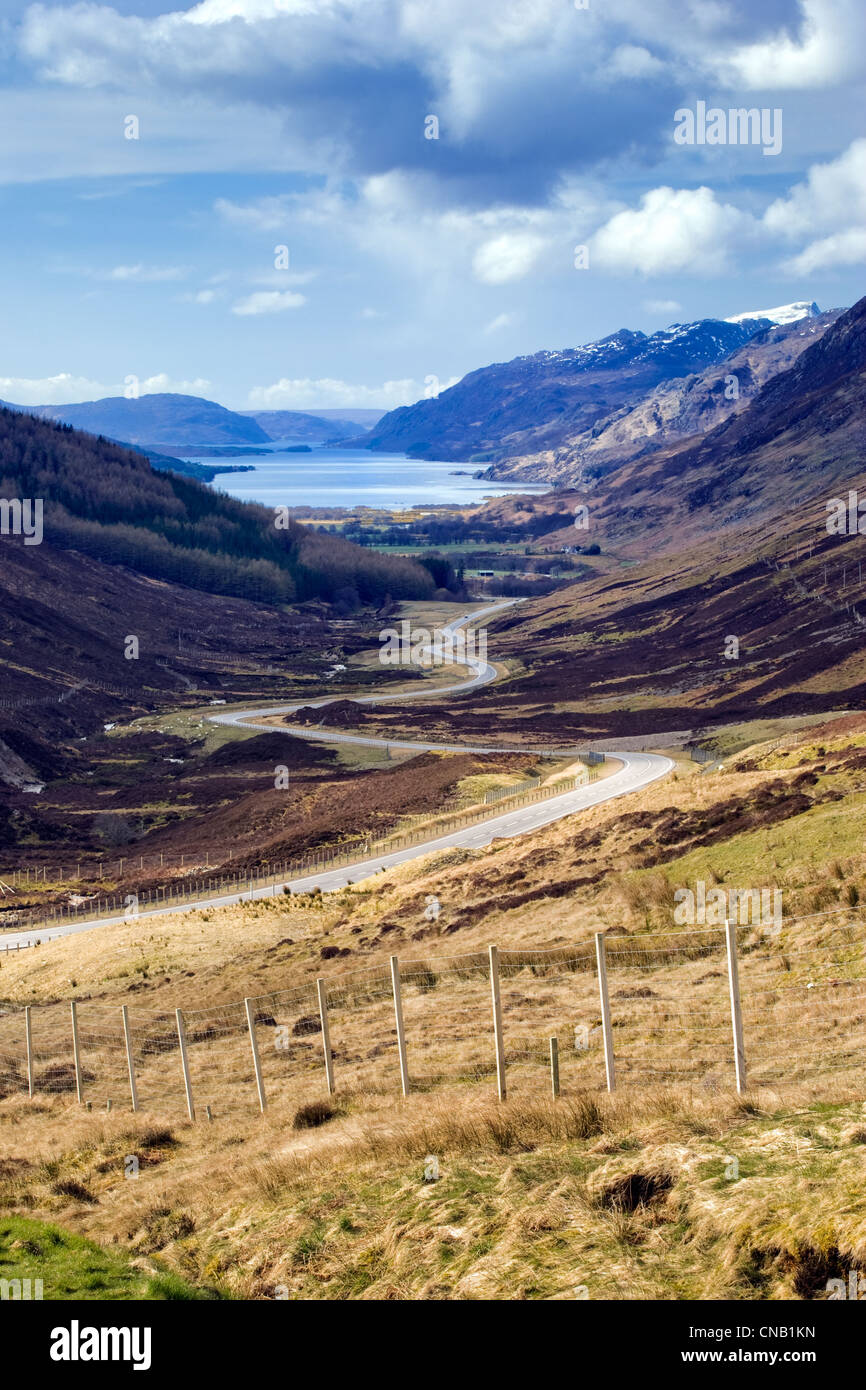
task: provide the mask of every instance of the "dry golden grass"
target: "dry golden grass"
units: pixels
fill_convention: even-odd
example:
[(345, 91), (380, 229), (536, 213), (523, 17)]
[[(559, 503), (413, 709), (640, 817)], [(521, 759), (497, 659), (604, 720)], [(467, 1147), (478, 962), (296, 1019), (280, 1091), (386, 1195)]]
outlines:
[[(864, 1081), (866, 921), (852, 895), (865, 880), (858, 771), (828, 762), (829, 739), (810, 734), (778, 755), (751, 756), (750, 769), (673, 777), (637, 796), (486, 851), (454, 851), (411, 863), (338, 895), (269, 901), (94, 930), (1, 962), (0, 1053), (22, 1065), (22, 1003), (31, 1002), (39, 1070), (70, 1086), (69, 997), (77, 997), (89, 1112), (74, 1104), (74, 1091), (39, 1092), (32, 1102), (14, 1085), (0, 1104), (0, 1197), (11, 1209), (53, 1219), (239, 1296), (409, 1298), (573, 1298), (579, 1285), (604, 1298), (815, 1297), (843, 1266), (866, 1260)], [(673, 928), (673, 889), (700, 876), (723, 886), (783, 885), (787, 920), (780, 932), (740, 928), (740, 966), (751, 1095), (735, 1096), (722, 933)], [(606, 929), (619, 1088), (613, 1098), (604, 1093), (592, 935)], [(500, 944), (509, 1099), (496, 1101), (485, 950)], [(315, 979), (328, 980), (336, 1087), (331, 1118), (301, 1129), (298, 1114), (326, 1100), (320, 1037), (315, 1029)], [(412, 1093), (401, 1100), (388, 966), (391, 953), (400, 957)], [(269, 1108), (259, 1115), (240, 999), (252, 995)], [(187, 1122), (172, 1010), (185, 1009), (197, 1124)], [(129, 1115), (119, 1004), (132, 1018), (142, 1113)], [(823, 765), (809, 804), (776, 802), (815, 759)], [(546, 1044), (559, 1038), (563, 1096), (550, 1100)], [(424, 901), (434, 892), (443, 906), (437, 923), (424, 920)], [(424, 1181), (429, 1156), (439, 1162), (439, 1181)], [(128, 1154), (139, 1157), (138, 1177), (123, 1176)]]

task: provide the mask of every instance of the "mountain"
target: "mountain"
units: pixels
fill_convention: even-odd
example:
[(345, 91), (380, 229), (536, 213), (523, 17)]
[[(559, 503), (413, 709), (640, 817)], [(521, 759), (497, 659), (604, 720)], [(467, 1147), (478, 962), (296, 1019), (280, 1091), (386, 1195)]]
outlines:
[(387, 451), (403, 451), (418, 457), (493, 463), (552, 449), (588, 429), (620, 407), (634, 402), (662, 381), (700, 371), (728, 356), (763, 328), (772, 326), (765, 319), (739, 324), (710, 319), (688, 324), (675, 324), (650, 336), (625, 329), (579, 348), (543, 352), (478, 369), (438, 396), (387, 413), (363, 442), (366, 448)]
[(242, 411), (244, 417), (255, 422), (270, 440), (289, 439), (306, 442), (316, 441), (320, 442), (351, 437), (357, 433), (358, 420), (347, 421), (314, 414), (288, 410)]
[(39, 417), (58, 421), (89, 433), (157, 448), (161, 446), (169, 450), (201, 444), (268, 444), (269, 438), (257, 423), (214, 402), (202, 398), (172, 393), (157, 393), (136, 398), (110, 397), (95, 401), (57, 406), (17, 407)]
[(840, 309), (805, 317), (763, 328), (732, 354), (700, 372), (661, 383), (632, 404), (626, 404), (603, 419), (565, 439), (557, 448), (491, 466), (489, 477), (549, 481), (558, 486), (576, 486), (594, 482), (619, 465), (677, 440), (706, 433), (730, 416), (744, 410), (771, 377), (784, 370), (839, 317)]
[(817, 318), (821, 312), (817, 304), (813, 301), (799, 301), (772, 309), (755, 311), (748, 311), (726, 318), (724, 322), (737, 323), (758, 319), (766, 319), (775, 324), (786, 324), (798, 321), (804, 318)]
[(383, 416), (386, 412), (380, 409), (364, 408), (342, 408), (320, 410), (315, 413), (320, 417), (329, 420), (338, 420), (361, 425), (364, 429), (371, 429)]
[(595, 538), (638, 555), (681, 547), (732, 527), (735, 531), (762, 525), (768, 538), (791, 529), (788, 519), (808, 507), (820, 531), (825, 502), (859, 474), (866, 456), (866, 301), (863, 297), (798, 354), (790, 367), (769, 378), (747, 406), (705, 434), (639, 455), (613, 469), (585, 492)]
[[(741, 721), (862, 707), (866, 698), (866, 579), (863, 536), (828, 533), (828, 500), (866, 493), (866, 297), (845, 312), (759, 390), (749, 405), (705, 435), (629, 461), (568, 502), (586, 501), (589, 531), (576, 532), (573, 524), (543, 538), (551, 551), (586, 538), (600, 543), (606, 569), (595, 577), (528, 601), (493, 620), (490, 641), (514, 669), (506, 691), (469, 692), (460, 702), (459, 723), (432, 703), (425, 712), (431, 732), (440, 726), (468, 740), (489, 729), (494, 705), (499, 732), (528, 738), (534, 711), (541, 709), (563, 743), (651, 733), (663, 747), (670, 733)], [(532, 502), (553, 507), (554, 497)]]

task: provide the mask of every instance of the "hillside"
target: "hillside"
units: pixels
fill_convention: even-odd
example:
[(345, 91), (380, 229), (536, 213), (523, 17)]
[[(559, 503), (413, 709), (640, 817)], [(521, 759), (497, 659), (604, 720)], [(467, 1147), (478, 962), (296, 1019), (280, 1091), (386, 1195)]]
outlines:
[[(294, 660), (296, 670), (322, 669), (335, 602), (346, 612), (391, 596), (424, 597), (434, 590), (432, 574), (414, 561), (387, 556), (295, 524), (277, 530), (272, 511), (232, 500), (196, 481), (153, 469), (143, 455), (27, 414), (0, 410), (0, 496), (42, 501), (44, 536), (41, 544), (26, 544), (24, 536), (4, 535), (0, 590), (0, 639), (4, 660), (1, 725), (69, 737), (125, 710), (189, 701), (191, 691), (221, 693), (228, 676), (240, 693), (277, 691), (286, 662)], [(139, 640), (136, 659), (124, 658), (128, 635)], [(313, 614), (284, 611), (291, 604), (314, 604)], [(180, 651), (180, 633), (197, 636)]]
[[(563, 547), (598, 542), (602, 555), (589, 558), (595, 574), (497, 617), (491, 624), (490, 647), (508, 662), (509, 680), (463, 697), (457, 707), (430, 701), (426, 708), (428, 727), (443, 737), (481, 738), (491, 726), (516, 739), (536, 737), (541, 724), (558, 743), (691, 732), (725, 722), (857, 707), (866, 701), (865, 591), (863, 537), (827, 534), (827, 499), (866, 489), (864, 379), (866, 372), (866, 303), (863, 298), (758, 391), (749, 406), (701, 438), (636, 458), (585, 489), (531, 501), (534, 513), (588, 507), (588, 529), (567, 526), (544, 535), (540, 543), (553, 555)], [(412, 714), (395, 704), (375, 715), (386, 737), (412, 726)], [(484, 509), (490, 520), (512, 516), (518, 501), (501, 498)], [(730, 636), (739, 643), (736, 655), (725, 655)]]
[(358, 426), (362, 422), (354, 418), (341, 418), (338, 412), (333, 418), (291, 410), (242, 411), (243, 416), (255, 422), (270, 440), (288, 439), (306, 442), (347, 439), (356, 435)]
[(162, 447), (170, 453), (180, 446), (193, 448), (197, 444), (233, 445), (269, 443), (269, 438), (256, 422), (216, 403), (197, 397), (171, 393), (156, 393), (133, 398), (115, 397), (75, 404), (26, 408), (28, 413), (70, 425), (80, 430), (138, 445)]
[(742, 324), (705, 320), (690, 324), (676, 324), (651, 336), (625, 329), (583, 347), (538, 353), (476, 370), (437, 397), (389, 412), (362, 442), (370, 450), (400, 450), (424, 458), (493, 462), (556, 448), (566, 439), (588, 429), (620, 407), (633, 403), (662, 381), (700, 371), (728, 356), (770, 323), (758, 319)]
[(419, 598), (433, 590), (429, 573), (412, 561), (382, 556), (326, 534), (311, 532), (294, 522), (277, 528), (274, 513), (262, 506), (238, 502), (196, 481), (153, 469), (143, 455), (29, 415), (3, 410), (0, 414), (0, 480), (6, 496), (42, 499), (44, 506), (44, 533), (50, 544), (82, 550), (95, 558), (128, 566), (152, 577), (214, 592), (279, 602), (334, 596), (341, 587), (354, 586), (361, 601), (380, 600), (387, 594)]
[(626, 405), (591, 426), (564, 440), (557, 448), (491, 466), (488, 476), (531, 481), (542, 479), (562, 487), (594, 482), (622, 464), (684, 438), (706, 433), (734, 414), (742, 412), (771, 377), (788, 368), (835, 320), (842, 311), (836, 310), (765, 328), (726, 358), (701, 372), (661, 383), (633, 405)]
[[(305, 896), (102, 928), (3, 961), (0, 1114), (12, 1137), (0, 1176), (0, 1195), (10, 1215), (75, 1231), (152, 1275), (179, 1275), (197, 1290), (254, 1299), (826, 1299), (829, 1281), (864, 1263), (862, 1054), (864, 720), (835, 719), (756, 743), (741, 729), (722, 774), (688, 765), (628, 803), (603, 806), (537, 834), (479, 851), (443, 852), (331, 897)], [(747, 885), (780, 887), (785, 905), (780, 936), (750, 924), (738, 930), (749, 1094), (734, 1094), (725, 960), (718, 930), (685, 928), (674, 921), (674, 892), (701, 880), (727, 891)], [(605, 1095), (592, 950), (595, 931), (606, 931), (618, 1091)], [(508, 1101), (497, 1103), (485, 950), (491, 941), (500, 946)], [(388, 971), (393, 953), (401, 962), (411, 1093), (401, 1099)], [(327, 1098), (315, 1012), (315, 977), (326, 980), (336, 1091)], [(173, 1021), (175, 1007), (184, 1008), (197, 1121), (187, 1121)], [(87, 1111), (75, 1104), (67, 1023), (69, 996), (77, 998)], [(268, 1110), (259, 1114), (241, 998), (253, 998)], [(125, 1002), (132, 1023), (141, 1113), (130, 1115), (119, 1014)], [(31, 1004), (36, 1063), (36, 1098), (28, 1100), (21, 1072), (23, 1003)], [(548, 1037), (559, 1037), (562, 1098), (549, 1099)], [(443, 905), (437, 923), (423, 917), (431, 894)], [(136, 1183), (123, 1176), (128, 1154), (140, 1160)]]
[(593, 525), (623, 544), (646, 555), (649, 541), (656, 552), (719, 533), (725, 525), (741, 531), (785, 514), (793, 515), (813, 499), (823, 513), (816, 544), (827, 516), (822, 504), (861, 471), (866, 439), (863, 380), (866, 375), (866, 297), (838, 317), (819, 338), (798, 354), (791, 366), (770, 378), (746, 407), (694, 442), (686, 441), (637, 458), (608, 473), (591, 495)]

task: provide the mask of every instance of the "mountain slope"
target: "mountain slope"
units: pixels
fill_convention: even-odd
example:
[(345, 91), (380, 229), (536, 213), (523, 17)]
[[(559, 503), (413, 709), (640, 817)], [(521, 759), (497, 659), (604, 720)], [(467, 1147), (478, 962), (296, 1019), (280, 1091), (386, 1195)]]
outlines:
[(542, 479), (562, 487), (595, 481), (620, 464), (688, 436), (704, 434), (734, 414), (744, 410), (770, 378), (784, 370), (837, 319), (842, 310), (777, 324), (758, 332), (731, 355), (698, 373), (663, 382), (633, 404), (627, 404), (566, 440), (556, 449), (491, 466), (490, 476), (537, 481)]
[(365, 448), (402, 451), (421, 457), (494, 462), (557, 447), (563, 440), (591, 427), (619, 407), (631, 403), (664, 380), (699, 371), (729, 355), (770, 323), (758, 319), (740, 325), (705, 319), (694, 324), (674, 325), (651, 336), (624, 330), (579, 348), (544, 352), (493, 365), (471, 373), (437, 397), (389, 412), (363, 441)]
[(256, 421), (203, 398), (173, 393), (156, 393), (135, 398), (111, 397), (95, 401), (58, 406), (14, 407), (46, 419), (52, 419), (90, 433), (124, 440), (130, 443), (171, 448), (209, 444), (218, 445), (267, 444), (270, 438)]
[(636, 459), (614, 470), (591, 492), (593, 522), (616, 543), (646, 555), (648, 535), (656, 553), (734, 527), (777, 524), (772, 519), (795, 513), (812, 500), (823, 503), (861, 471), (866, 450), (866, 297), (844, 313), (784, 371), (771, 378), (744, 411), (733, 416), (695, 442), (688, 441)]
[[(95, 558), (130, 567), (153, 578), (204, 590), (280, 603), (298, 599), (331, 597), (349, 585), (362, 601), (380, 601), (385, 594), (424, 597), (434, 588), (429, 570), (400, 557), (387, 557), (338, 538), (307, 530), (295, 522), (278, 528), (273, 510), (229, 498), (192, 479), (153, 469), (144, 455), (25, 413), (0, 410), (0, 497), (38, 499), (43, 504), (45, 543), (67, 549), (81, 550)], [(3, 547), (24, 546), (24, 537), (2, 536)]]
[(243, 417), (254, 421), (270, 440), (294, 439), (301, 441), (321, 441), (348, 438), (356, 435), (359, 422), (332, 418), (291, 410), (242, 411)]

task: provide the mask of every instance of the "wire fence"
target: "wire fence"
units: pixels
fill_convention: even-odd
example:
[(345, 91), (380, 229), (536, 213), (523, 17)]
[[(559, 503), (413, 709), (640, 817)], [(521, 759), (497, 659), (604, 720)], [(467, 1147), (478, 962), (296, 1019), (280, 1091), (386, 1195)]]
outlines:
[[(0, 930), (23, 932), (54, 928), (92, 920), (133, 920), (143, 912), (194, 905), (212, 897), (253, 895), (267, 889), (277, 890), (337, 870), (363, 864), (367, 860), (398, 853), (421, 844), (437, 840), (518, 809), (564, 795), (598, 778), (596, 767), (528, 790), (518, 787), (492, 810), (486, 803), (441, 818), (426, 818), (421, 825), (379, 837), (368, 836), (318, 849), (302, 860), (285, 860), (219, 875), (202, 875), (195, 869), (188, 870), (185, 876), (149, 890), (86, 895), (71, 894), (66, 902), (57, 903), (51, 910), (37, 908), (9, 910), (0, 920)], [(24, 949), (30, 943), (12, 943), (7, 949)], [(0, 952), (7, 948), (0, 940)]]
[[(480, 1081), (496, 1088), (500, 1098), (549, 1087), (554, 1094), (685, 1084), (712, 1091), (844, 1080), (866, 1092), (863, 1058), (866, 1041), (866, 924), (854, 907), (837, 913), (848, 920), (829, 922), (830, 913), (786, 921), (783, 928), (743, 925), (629, 935), (623, 928), (550, 949), (472, 951), (449, 955), (392, 956), (387, 965), (323, 976), (255, 997), (191, 1009), (163, 1011), (84, 1000), (10, 1009), (0, 1016), (0, 1097), (49, 1096), (94, 1108), (121, 1106), (157, 1114), (211, 1118), (287, 1099), (301, 1102), (346, 1090), (391, 1094)], [(794, 935), (796, 925), (813, 923), (808, 941)]]

